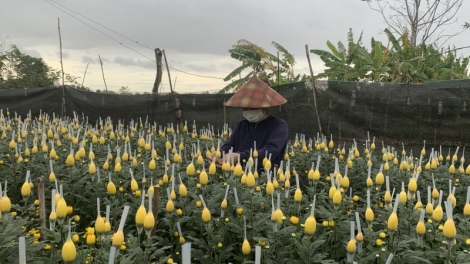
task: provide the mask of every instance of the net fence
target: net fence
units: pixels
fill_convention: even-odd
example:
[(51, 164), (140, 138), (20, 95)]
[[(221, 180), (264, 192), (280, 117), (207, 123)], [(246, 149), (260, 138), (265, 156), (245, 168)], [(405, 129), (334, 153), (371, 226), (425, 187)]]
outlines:
[[(369, 131), (371, 136), (398, 143), (417, 144), (425, 140), (432, 145), (464, 145), (470, 143), (470, 105), (470, 79), (416, 84), (404, 84), (316, 81), (318, 109), (323, 133), (328, 136), (333, 135), (334, 140), (345, 141), (353, 138), (364, 139)], [(243, 118), (239, 108), (224, 108), (224, 102), (230, 98), (233, 94), (177, 94), (173, 97), (169, 94), (151, 94), (129, 95), (89, 92), (68, 87), (64, 89), (56, 87), (42, 88), (0, 90), (0, 109), (23, 116), (31, 111), (33, 116), (39, 115), (40, 111), (53, 115), (62, 115), (62, 100), (65, 100), (66, 116), (73, 117), (73, 112), (88, 119), (89, 124), (95, 124), (99, 118), (110, 118), (116, 122), (120, 120), (125, 123), (140, 118), (164, 127), (171, 123), (176, 123), (176, 110), (180, 109), (182, 113), (182, 120), (186, 120), (189, 124), (195, 122), (198, 128), (206, 127), (210, 124), (216, 131), (223, 128), (224, 123), (233, 128), (237, 122)], [(291, 139), (297, 134), (303, 134), (308, 138), (316, 137), (319, 130), (314, 104), (312, 84), (308, 81), (287, 84), (273, 87), (289, 101), (285, 105), (268, 109), (269, 113), (286, 121), (288, 125)], [(179, 108), (175, 110), (175, 99), (179, 101)]]

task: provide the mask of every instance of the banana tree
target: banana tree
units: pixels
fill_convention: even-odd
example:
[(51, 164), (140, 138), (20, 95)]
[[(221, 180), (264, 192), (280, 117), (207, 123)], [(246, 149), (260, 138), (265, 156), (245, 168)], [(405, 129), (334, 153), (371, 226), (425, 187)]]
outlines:
[(466, 78), (468, 77), (468, 73), (469, 57), (457, 57), (456, 51), (451, 49), (443, 50), (439, 50), (433, 45), (422, 44), (412, 49), (407, 33), (403, 34), (398, 40), (387, 28), (385, 31), (393, 47), (393, 55), (390, 61), (389, 67), (391, 68), (391, 81), (395, 82), (406, 83), (410, 82), (421, 83), (433, 80), (440, 80)]
[(365, 73), (364, 71), (358, 71), (354, 64), (354, 61), (357, 56), (357, 51), (361, 44), (362, 40), (362, 32), (357, 42), (354, 41), (352, 29), (350, 29), (348, 33), (348, 46), (347, 50), (345, 46), (340, 40), (336, 47), (329, 41), (326, 43), (330, 51), (315, 49), (310, 50), (311, 53), (319, 56), (321, 60), (325, 63), (325, 67), (327, 67), (324, 72), (317, 75), (320, 78), (328, 78), (329, 80), (358, 81), (363, 77)]
[(384, 47), (379, 41), (372, 40), (372, 51), (369, 53), (364, 47), (360, 46), (356, 47), (356, 55), (354, 61), (354, 68), (359, 72), (361, 72), (362, 81), (383, 82), (388, 80), (388, 73), (390, 69), (387, 65), (387, 54), (389, 53), (388, 48)]
[(281, 84), (296, 81), (306, 77), (298, 75), (295, 75), (293, 68), (295, 64), (295, 60), (294, 56), (278, 43), (273, 41), (272, 44), (282, 55), (282, 60), (262, 48), (246, 40), (242, 39), (229, 50), (231, 57), (241, 62), (242, 64), (227, 75), (224, 79), (225, 82), (232, 81), (219, 91), (219, 93), (227, 92), (232, 90), (237, 91), (253, 74), (257, 74), (261, 79), (270, 85), (277, 84)]

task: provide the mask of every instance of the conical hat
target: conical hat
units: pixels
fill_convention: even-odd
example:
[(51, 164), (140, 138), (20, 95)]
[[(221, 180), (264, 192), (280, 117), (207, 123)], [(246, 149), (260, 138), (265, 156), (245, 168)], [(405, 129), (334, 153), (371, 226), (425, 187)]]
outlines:
[(233, 107), (246, 108), (267, 108), (281, 105), (286, 103), (287, 100), (261, 80), (255, 74), (250, 80), (239, 89), (225, 104), (225, 106)]

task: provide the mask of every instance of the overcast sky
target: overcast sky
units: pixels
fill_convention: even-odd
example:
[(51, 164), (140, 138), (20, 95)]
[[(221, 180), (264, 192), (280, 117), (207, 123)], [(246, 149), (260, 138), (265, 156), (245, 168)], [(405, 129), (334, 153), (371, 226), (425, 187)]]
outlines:
[[(278, 42), (294, 55), (297, 62), (296, 73), (309, 74), (305, 50), (305, 43), (312, 49), (327, 49), (326, 41), (346, 43), (346, 34), (351, 27), (357, 38), (363, 30), (363, 44), (368, 48), (371, 37), (385, 41), (385, 37), (382, 33), (385, 26), (380, 14), (370, 10), (365, 2), (358, 0), (239, 0), (233, 1), (211, 0), (171, 1), (165, 0), (74, 0), (14, 0), (2, 5), (0, 12), (0, 38), (19, 46), (21, 50), (32, 56), (41, 57), (51, 66), (60, 69), (57, 18), (60, 18), (63, 52), (64, 71), (78, 77), (81, 84), (87, 62), (89, 65), (84, 84), (94, 90), (104, 88), (98, 56), (102, 57), (108, 89), (116, 91), (122, 86), (128, 86), (132, 92), (151, 91), (155, 78), (155, 63), (149, 59), (154, 59), (154, 48), (164, 49), (170, 66), (180, 70), (196, 74), (222, 78), (241, 64), (230, 56), (228, 51), (239, 39), (245, 39), (262, 47), (275, 55), (276, 50), (271, 44), (272, 40)], [(176, 79), (176, 91), (180, 93), (213, 92), (218, 91), (226, 85), (223, 80), (198, 77), (170, 70), (172, 81)], [(459, 21), (447, 30), (459, 30), (470, 12), (470, 3), (464, 3), (459, 15)], [(447, 42), (455, 47), (468, 46), (469, 30)], [(323, 63), (316, 55), (310, 54), (315, 73), (323, 71)], [(166, 70), (162, 82), (164, 92), (170, 91)], [(470, 55), (470, 49), (464, 49), (459, 54)]]

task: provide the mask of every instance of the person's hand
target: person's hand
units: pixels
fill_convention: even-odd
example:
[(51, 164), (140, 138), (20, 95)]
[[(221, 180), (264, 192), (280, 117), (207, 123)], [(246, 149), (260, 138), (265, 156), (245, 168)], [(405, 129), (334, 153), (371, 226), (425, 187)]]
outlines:
[(217, 156), (217, 152), (215, 151), (211, 153), (210, 152), (210, 156), (209, 154), (207, 158), (210, 164), (211, 162), (212, 164), (213, 159), (216, 158), (216, 162), (217, 163), (215, 163), (217, 167), (221, 167), (223, 163), (222, 159), (217, 159), (216, 156)]
[[(232, 154), (235, 165), (236, 164), (238, 160), (238, 155), (240, 155), (236, 152), (233, 152)], [(231, 165), (231, 159), (229, 159), (229, 155), (227, 153), (222, 161), (223, 162), (221, 163), (226, 162), (228, 161)]]

